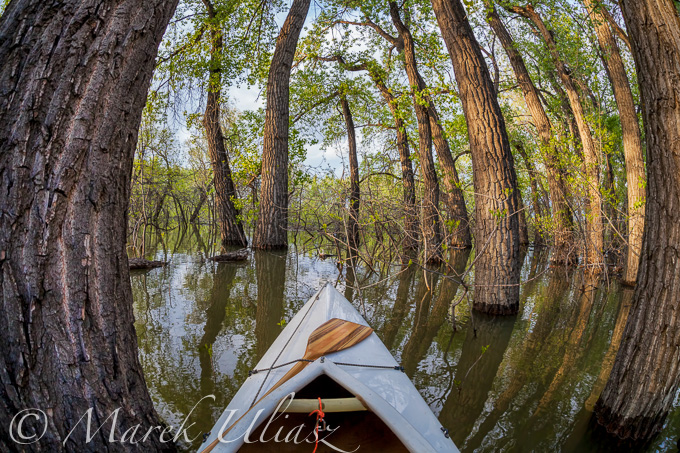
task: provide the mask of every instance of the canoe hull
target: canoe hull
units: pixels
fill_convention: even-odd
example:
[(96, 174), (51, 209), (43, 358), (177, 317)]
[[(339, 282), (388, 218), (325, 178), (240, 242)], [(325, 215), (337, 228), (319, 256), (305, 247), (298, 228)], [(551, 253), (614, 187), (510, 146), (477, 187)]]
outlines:
[[(252, 437), (258, 426), (276, 416), (282, 400), (304, 388), (321, 375), (327, 376), (355, 396), (391, 430), (410, 452), (458, 452), (452, 440), (445, 435), (439, 422), (406, 375), (397, 369), (398, 365), (390, 353), (374, 332), (364, 340), (349, 348), (317, 359), (268, 395), (262, 398), (294, 365), (290, 365), (269, 371), (261, 371), (246, 380), (216, 423), (207, 439), (198, 451), (201, 452), (223, 432), (230, 429), (221, 439), (212, 452), (228, 452), (237, 451), (245, 444), (260, 440)], [(310, 334), (318, 327), (330, 319), (337, 318), (363, 325), (368, 324), (352, 305), (331, 285), (327, 284), (309, 300), (287, 325), (257, 365), (255, 369), (262, 370), (303, 357)], [(332, 436), (341, 436), (341, 425)], [(273, 445), (265, 445), (267, 449), (278, 448)], [(370, 368), (376, 365), (385, 368)], [(350, 366), (345, 364), (369, 366)]]

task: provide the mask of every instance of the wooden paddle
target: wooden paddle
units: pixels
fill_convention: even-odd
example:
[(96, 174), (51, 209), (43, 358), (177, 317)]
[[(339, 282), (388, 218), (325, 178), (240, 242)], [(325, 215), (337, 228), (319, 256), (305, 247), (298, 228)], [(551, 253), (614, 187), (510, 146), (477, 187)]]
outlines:
[[(310, 335), (303, 359), (313, 361), (327, 354), (340, 351), (346, 349), (359, 343), (368, 337), (373, 331), (373, 328), (337, 318), (333, 318), (316, 328)], [(295, 364), (273, 387), (254, 404), (251, 408), (255, 406), (267, 396), (287, 381), (302, 371), (310, 362), (304, 361), (300, 361)], [(250, 410), (249, 408), (240, 418), (224, 431), (212, 442), (200, 453), (210, 453), (219, 442)]]

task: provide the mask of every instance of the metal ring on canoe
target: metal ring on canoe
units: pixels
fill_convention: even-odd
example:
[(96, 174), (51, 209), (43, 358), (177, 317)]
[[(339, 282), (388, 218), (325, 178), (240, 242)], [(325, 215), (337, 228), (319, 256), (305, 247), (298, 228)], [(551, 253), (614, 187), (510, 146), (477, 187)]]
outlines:
[[(330, 413), (364, 411), (368, 410), (364, 404), (356, 397), (345, 398), (321, 399), (323, 413)], [(287, 404), (285, 403), (287, 396), (279, 405), (279, 412), (284, 413), (308, 413), (319, 409), (319, 399), (293, 399)]]

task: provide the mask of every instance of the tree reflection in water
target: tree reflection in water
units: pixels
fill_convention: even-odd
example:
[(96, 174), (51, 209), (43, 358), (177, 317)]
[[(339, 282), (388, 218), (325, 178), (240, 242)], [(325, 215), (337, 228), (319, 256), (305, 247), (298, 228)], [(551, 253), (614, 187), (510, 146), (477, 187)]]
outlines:
[[(326, 281), (334, 282), (365, 316), (401, 364), (462, 451), (597, 451), (609, 448), (589, 432), (590, 411), (610, 371), (627, 313), (626, 293), (617, 286), (581, 272), (548, 268), (547, 252), (531, 251), (521, 274), (520, 313), (514, 318), (492, 318), (471, 312), (467, 299), (453, 309), (450, 304), (464, 293), (458, 279), (469, 260), (469, 251), (451, 251), (449, 265), (428, 273), (415, 265), (403, 270), (396, 265), (391, 278), (357, 264), (356, 270), (337, 268), (334, 261), (296, 254), (294, 250), (284, 253), (256, 252), (246, 264), (216, 264), (206, 260), (212, 241), (193, 232), (180, 241), (173, 238), (147, 243), (148, 258), (167, 257), (171, 262), (167, 267), (132, 275), (140, 358), (156, 408), (167, 423), (178, 426), (202, 397), (214, 393), (215, 401), (204, 400), (192, 413), (188, 435), (197, 439), (179, 446), (190, 451), (200, 445), (202, 432), (207, 432), (259, 359), (293, 315)], [(675, 410), (664, 433), (649, 448), (650, 452), (674, 445), (680, 427), (680, 414)]]

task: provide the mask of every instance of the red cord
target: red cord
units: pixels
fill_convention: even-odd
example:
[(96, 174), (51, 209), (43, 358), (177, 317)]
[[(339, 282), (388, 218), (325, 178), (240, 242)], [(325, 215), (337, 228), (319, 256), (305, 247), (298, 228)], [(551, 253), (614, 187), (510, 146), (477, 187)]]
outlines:
[(321, 399), (322, 398), (318, 397), (319, 405), (319, 409), (313, 411), (309, 414), (310, 416), (316, 413), (317, 415), (315, 430), (315, 436), (316, 440), (315, 447), (312, 453), (316, 453), (316, 451), (318, 447), (319, 437), (318, 433), (319, 427), (319, 423), (323, 420), (325, 415), (322, 409), (322, 404)]

